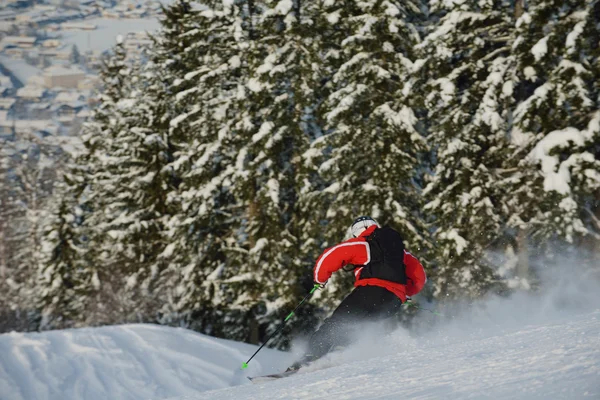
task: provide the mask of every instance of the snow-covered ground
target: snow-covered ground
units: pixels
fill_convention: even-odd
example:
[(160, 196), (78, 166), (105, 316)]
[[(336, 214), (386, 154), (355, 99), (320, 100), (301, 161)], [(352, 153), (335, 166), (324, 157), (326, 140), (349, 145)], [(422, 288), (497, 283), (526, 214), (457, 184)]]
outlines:
[(80, 52), (84, 52), (88, 50), (103, 51), (107, 50), (116, 44), (116, 38), (119, 34), (124, 36), (130, 32), (147, 32), (151, 33), (157, 30), (161, 26), (157, 18), (135, 19), (124, 19), (96, 18), (83, 21), (87, 24), (96, 25), (97, 29), (89, 31), (61, 31), (61, 41), (69, 46), (76, 45)]
[[(476, 334), (467, 337), (432, 334), (418, 340), (399, 332), (384, 342), (378, 337), (371, 337), (371, 345), (362, 346), (314, 366), (314, 370), (279, 380), (176, 398), (177, 400), (302, 399), (481, 399), (600, 399), (600, 310), (542, 325), (533, 324), (514, 331), (476, 338)], [(327, 366), (332, 362), (339, 365), (319, 370), (323, 366)]]
[(341, 353), (328, 356), (294, 376), (270, 382), (250, 383), (245, 377), (280, 371), (292, 362), (293, 354), (264, 349), (244, 371), (239, 366), (256, 350), (255, 346), (212, 338), (183, 329), (144, 325), (130, 325), (23, 334), (15, 333), (0, 335), (0, 400), (21, 400), (169, 399), (173, 400), (310, 399), (600, 399), (600, 290), (597, 282), (598, 272), (573, 274), (565, 262), (562, 275), (552, 274), (553, 287), (536, 294), (520, 293), (507, 298), (492, 298), (469, 305), (438, 308), (444, 315), (440, 317), (422, 310), (410, 331), (402, 328), (386, 336), (374, 328), (362, 329), (360, 342)]
[[(236, 374), (242, 363), (256, 350), (256, 346), (214, 338), (183, 329), (139, 324), (108, 327), (78, 329), (37, 333), (12, 333), (0, 335), (0, 400), (96, 400), (161, 399), (167, 397), (196, 394), (208, 390), (227, 387), (247, 380)], [(287, 354), (267, 349), (260, 359), (252, 361), (253, 367), (268, 373), (283, 367), (290, 358)]]

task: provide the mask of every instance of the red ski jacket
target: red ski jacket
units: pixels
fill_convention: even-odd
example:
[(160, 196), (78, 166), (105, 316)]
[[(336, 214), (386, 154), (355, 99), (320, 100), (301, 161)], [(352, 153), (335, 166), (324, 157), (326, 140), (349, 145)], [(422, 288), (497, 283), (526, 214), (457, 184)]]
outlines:
[[(314, 269), (314, 282), (323, 284), (330, 278), (332, 274), (345, 266), (349, 264), (356, 265), (366, 265), (371, 261), (369, 244), (365, 239), (378, 227), (374, 225), (365, 230), (359, 237), (350, 239), (335, 246), (326, 249), (319, 257), (316, 262)], [(404, 250), (404, 261), (407, 280), (406, 285), (376, 278), (359, 279), (362, 267), (356, 268), (354, 272), (356, 279), (354, 286), (380, 286), (392, 292), (396, 295), (404, 302), (406, 301), (406, 296), (413, 296), (421, 291), (427, 280), (425, 272), (423, 267), (416, 257)]]

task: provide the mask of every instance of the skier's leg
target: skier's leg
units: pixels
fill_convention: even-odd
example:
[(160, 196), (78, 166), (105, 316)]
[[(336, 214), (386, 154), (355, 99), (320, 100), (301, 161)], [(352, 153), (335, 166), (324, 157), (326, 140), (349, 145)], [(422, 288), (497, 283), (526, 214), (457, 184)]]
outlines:
[(384, 288), (376, 286), (363, 286), (355, 288), (342, 302), (334, 312), (312, 336), (309, 343), (309, 354), (318, 359), (336, 346), (346, 346), (351, 343), (354, 333), (366, 323), (377, 322), (393, 317), (400, 308), (402, 303), (396, 295)]
[(326, 319), (316, 332), (313, 333), (309, 340), (307, 351), (303, 357), (292, 365), (288, 370), (297, 369), (306, 364), (320, 358), (337, 345), (347, 344), (351, 335), (349, 331), (352, 329), (352, 321), (359, 319), (362, 313), (361, 308), (356, 306), (359, 302), (360, 292), (359, 288), (355, 288), (340, 304), (329, 318)]
[(395, 295), (384, 288), (373, 286), (362, 286), (354, 289), (342, 302), (333, 313), (310, 338), (307, 352), (304, 357), (289, 368), (296, 369), (305, 364), (320, 358), (337, 346), (346, 346), (350, 344), (355, 332), (363, 323), (377, 321), (391, 316), (402, 303)]

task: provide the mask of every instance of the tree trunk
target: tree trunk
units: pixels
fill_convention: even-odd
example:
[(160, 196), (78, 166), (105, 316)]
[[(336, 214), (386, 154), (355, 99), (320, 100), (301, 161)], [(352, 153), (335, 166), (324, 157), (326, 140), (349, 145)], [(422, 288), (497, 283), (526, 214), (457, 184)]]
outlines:
[(259, 343), (259, 325), (257, 321), (254, 317), (251, 317), (249, 325), (250, 331), (250, 335), (249, 339), (251, 344), (255, 344), (258, 345)]
[(527, 230), (525, 229), (520, 229), (517, 237), (518, 253), (517, 276), (522, 280), (527, 280), (529, 276), (529, 258)]
[(515, 10), (514, 14), (516, 19), (517, 19), (523, 14), (525, 6), (525, 0), (516, 0), (515, 5)]

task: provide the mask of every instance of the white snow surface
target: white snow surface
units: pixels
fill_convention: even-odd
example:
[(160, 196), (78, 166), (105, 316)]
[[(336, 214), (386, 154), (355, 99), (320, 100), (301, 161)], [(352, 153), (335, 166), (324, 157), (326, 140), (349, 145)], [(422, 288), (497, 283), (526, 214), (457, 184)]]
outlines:
[(38, 399), (168, 399), (172, 400), (311, 399), (600, 399), (600, 270), (596, 265), (587, 269), (579, 268), (576, 274), (564, 267), (577, 262), (566, 255), (559, 268), (548, 273), (554, 285), (544, 286), (539, 293), (518, 293), (506, 298), (494, 297), (471, 304), (447, 306), (421, 305), (442, 312), (439, 317), (422, 309), (410, 331), (401, 328), (385, 336), (377, 327), (361, 327), (359, 343), (344, 351), (327, 356), (293, 376), (269, 382), (251, 383), (245, 378), (284, 370), (301, 351), (298, 343), (290, 354), (263, 348), (245, 371), (239, 368), (255, 350), (256, 346), (213, 338), (183, 329), (141, 324), (35, 333), (12, 333), (0, 335), (0, 396), (1, 400)]
[(593, 313), (546, 325), (531, 325), (519, 330), (482, 338), (448, 337), (441, 341), (416, 340), (396, 335), (396, 348), (385, 355), (383, 349), (375, 352), (372, 358), (357, 362), (348, 357), (342, 365), (302, 373), (280, 380), (216, 391), (212, 391), (193, 396), (179, 398), (179, 400), (283, 399), (512, 399), (600, 399), (600, 310)]
[[(108, 399), (121, 400), (162, 399), (167, 397), (197, 394), (204, 391), (227, 387), (246, 379), (237, 375), (241, 365), (256, 351), (257, 346), (215, 338), (184, 329), (147, 324), (133, 324), (107, 327), (74, 329), (39, 333), (9, 333), (0, 335), (0, 400), (93, 400)], [(250, 364), (254, 372), (273, 373), (284, 367), (289, 361), (289, 354), (263, 348), (258, 359), (254, 359)]]

